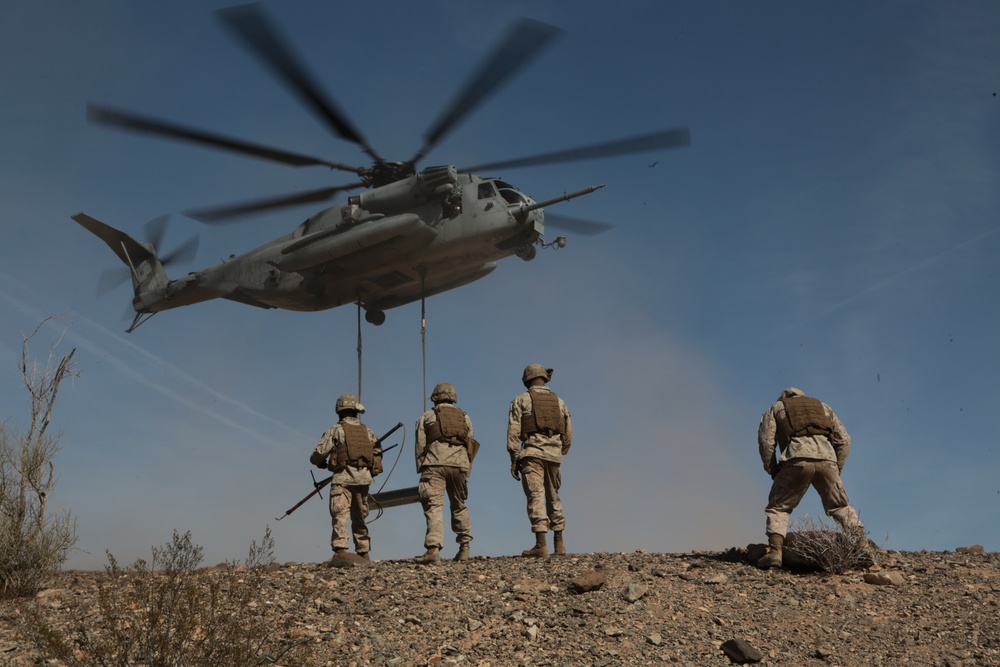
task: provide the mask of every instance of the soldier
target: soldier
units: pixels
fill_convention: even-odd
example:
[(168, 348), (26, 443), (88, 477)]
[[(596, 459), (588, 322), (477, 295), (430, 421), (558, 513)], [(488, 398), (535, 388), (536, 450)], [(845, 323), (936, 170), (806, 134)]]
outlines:
[[(849, 455), (851, 440), (843, 425), (829, 406), (814, 398), (806, 397), (801, 390), (793, 387), (784, 390), (777, 401), (763, 414), (758, 432), (759, 452), (765, 471), (774, 479), (766, 509), (766, 529), (769, 545), (768, 553), (757, 562), (762, 569), (780, 566), (789, 516), (812, 484), (820, 495), (825, 512), (837, 522), (847, 534), (866, 541), (864, 528), (854, 508), (850, 505), (840, 474)], [(774, 456), (776, 447), (780, 447), (778, 460)]]
[(523, 370), (522, 381), (527, 390), (512, 401), (509, 413), (507, 437), (507, 447), (511, 460), (511, 475), (521, 483), (527, 499), (527, 511), (536, 540), (535, 547), (521, 552), (524, 557), (547, 557), (546, 533), (550, 527), (554, 533), (554, 554), (561, 555), (566, 553), (563, 538), (565, 520), (558, 492), (561, 485), (561, 459), (569, 451), (572, 441), (572, 431), (570, 414), (564, 402), (545, 385), (552, 377), (553, 369), (532, 363)]
[(380, 454), (374, 447), (378, 437), (360, 421), (359, 415), (365, 412), (365, 408), (353, 394), (345, 394), (338, 398), (335, 408), (339, 421), (325, 432), (321, 440), (309, 458), (313, 465), (333, 471), (333, 477), (329, 491), (332, 522), (331, 546), (334, 552), (334, 559), (347, 553), (348, 543), (347, 521), (349, 516), (356, 554), (364, 560), (369, 560), (370, 540), (366, 524), (369, 486), (382, 469)]
[(459, 546), (455, 561), (469, 560), (469, 543), (472, 539), (469, 512), (465, 504), (468, 497), (468, 479), (475, 450), (472, 424), (469, 416), (456, 405), (457, 393), (453, 385), (445, 382), (435, 386), (431, 396), (434, 406), (417, 420), (415, 453), (417, 470), (420, 476), (418, 491), (426, 520), (425, 553), (413, 559), (421, 565), (440, 562), (439, 552), (443, 545), (443, 513), (444, 495), (447, 490), (451, 514), (451, 526)]

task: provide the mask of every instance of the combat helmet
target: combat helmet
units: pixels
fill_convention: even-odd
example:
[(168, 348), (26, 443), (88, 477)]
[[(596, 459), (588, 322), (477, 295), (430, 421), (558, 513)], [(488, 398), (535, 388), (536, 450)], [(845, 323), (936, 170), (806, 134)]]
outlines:
[(336, 402), (335, 409), (336, 413), (340, 415), (344, 412), (352, 411), (360, 414), (365, 412), (364, 406), (360, 403), (355, 395), (351, 394), (344, 394), (339, 397)]
[(430, 398), (435, 404), (443, 402), (457, 403), (457, 392), (454, 386), (449, 383), (438, 383), (434, 388)]
[(784, 389), (779, 398), (779, 399), (783, 398), (800, 397), (805, 396), (803, 391), (795, 387), (791, 387)]
[(546, 368), (539, 364), (529, 364), (524, 370), (522, 376), (522, 381), (525, 386), (529, 386), (532, 381), (537, 378), (543, 378), (546, 382), (550, 382), (553, 372), (553, 368)]

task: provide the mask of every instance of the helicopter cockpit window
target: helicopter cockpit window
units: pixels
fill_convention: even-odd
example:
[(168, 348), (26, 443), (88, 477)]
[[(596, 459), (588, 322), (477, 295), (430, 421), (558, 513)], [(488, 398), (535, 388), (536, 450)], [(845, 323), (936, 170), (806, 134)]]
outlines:
[(508, 205), (518, 205), (528, 203), (524, 195), (519, 192), (515, 187), (510, 184), (503, 181), (498, 180), (494, 183), (499, 189), (500, 194)]
[(492, 182), (488, 182), (479, 183), (478, 190), (478, 199), (481, 200), (497, 197), (497, 193)]

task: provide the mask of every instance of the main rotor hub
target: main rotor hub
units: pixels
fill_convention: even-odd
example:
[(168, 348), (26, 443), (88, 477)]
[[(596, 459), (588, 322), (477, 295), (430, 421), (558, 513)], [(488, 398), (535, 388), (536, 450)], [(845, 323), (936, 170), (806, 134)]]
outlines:
[(374, 164), (372, 168), (365, 170), (360, 173), (363, 182), (369, 187), (377, 188), (407, 178), (416, 174), (415, 168), (413, 162), (395, 162), (379, 161)]

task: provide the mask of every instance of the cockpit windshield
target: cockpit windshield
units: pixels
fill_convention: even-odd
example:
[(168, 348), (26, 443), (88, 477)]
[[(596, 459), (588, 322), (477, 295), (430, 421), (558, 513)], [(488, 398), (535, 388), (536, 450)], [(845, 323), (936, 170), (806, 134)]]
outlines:
[(509, 206), (512, 206), (531, 203), (526, 197), (512, 185), (506, 182), (499, 180), (495, 180), (494, 182), (502, 197)]

